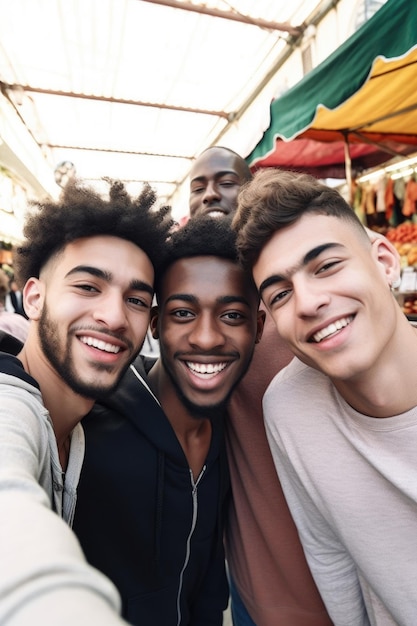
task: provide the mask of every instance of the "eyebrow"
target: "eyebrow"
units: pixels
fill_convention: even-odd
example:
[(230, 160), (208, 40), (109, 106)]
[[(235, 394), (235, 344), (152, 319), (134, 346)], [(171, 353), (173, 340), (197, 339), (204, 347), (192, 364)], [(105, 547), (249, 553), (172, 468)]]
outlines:
[[(214, 178), (217, 179), (227, 175), (232, 175), (239, 179), (241, 178), (238, 173), (232, 170), (223, 170), (225, 171), (220, 171), (215, 173)], [(202, 175), (201, 176), (197, 176), (191, 180), (191, 184), (194, 182), (200, 182), (206, 180), (211, 177), (203, 175)]]
[[(221, 304), (226, 304), (241, 303), (246, 306), (251, 307), (248, 299), (242, 296), (232, 295), (225, 296), (221, 296), (216, 299), (216, 303)], [(198, 304), (198, 298), (190, 294), (173, 294), (166, 299), (165, 304), (166, 304), (174, 300), (180, 300), (194, 304)]]
[[(93, 266), (80, 265), (71, 269), (66, 275), (66, 277), (78, 273), (86, 273), (110, 283), (113, 279), (113, 275), (111, 272), (103, 270)], [(130, 289), (138, 291), (143, 291), (147, 292), (151, 295), (153, 295), (153, 287), (148, 283), (144, 281), (134, 279), (130, 282), (129, 287)]]
[(298, 264), (288, 271), (286, 276), (281, 274), (274, 274), (265, 279), (260, 285), (259, 290), (261, 297), (266, 288), (279, 282), (283, 282), (302, 267), (304, 267), (319, 256), (325, 251), (334, 248), (343, 247), (340, 243), (328, 243), (319, 245), (307, 252)]

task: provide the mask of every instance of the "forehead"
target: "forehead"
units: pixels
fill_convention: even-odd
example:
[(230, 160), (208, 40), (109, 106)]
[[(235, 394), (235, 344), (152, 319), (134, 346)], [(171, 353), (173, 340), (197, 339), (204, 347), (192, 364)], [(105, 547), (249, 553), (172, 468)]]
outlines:
[(298, 245), (294, 249), (295, 254), (301, 250), (307, 249), (318, 242), (327, 242), (332, 239), (343, 241), (348, 241), (352, 244), (359, 239), (359, 233), (349, 221), (331, 215), (327, 215), (316, 213), (306, 213), (300, 219), (276, 232), (273, 236), (270, 241), (274, 240), (277, 245), (288, 248), (288, 243), (290, 239), (293, 241), (299, 237)]
[(69, 243), (54, 257), (47, 263), (43, 271), (51, 270), (60, 275), (64, 275), (74, 267), (82, 265), (96, 267), (114, 274), (123, 270), (125, 274), (130, 273), (133, 279), (139, 277), (147, 279), (152, 285), (154, 273), (153, 265), (145, 252), (132, 242), (119, 237), (109, 236), (94, 236), (78, 239)]
[(319, 214), (307, 213), (294, 223), (274, 233), (262, 249), (257, 261), (254, 266), (254, 274), (256, 283), (263, 278), (260, 274), (284, 272), (299, 265), (310, 251), (324, 245), (331, 244), (337, 244), (343, 247), (351, 253), (355, 250), (355, 255), (365, 248), (364, 244), (367, 240), (366, 236), (361, 238), (360, 231), (354, 225), (347, 221), (336, 217)]
[(255, 301), (257, 297), (256, 291), (250, 282), (247, 275), (238, 264), (230, 260), (212, 256), (200, 256), (181, 259), (173, 263), (165, 273), (162, 280), (161, 289), (162, 302), (176, 294), (189, 295), (202, 302), (212, 304), (216, 303), (218, 298), (232, 296), (238, 298), (245, 298), (249, 300), (253, 297)]
[(203, 177), (208, 178), (217, 174), (217, 173), (226, 171), (233, 172), (240, 176), (242, 175), (242, 170), (240, 161), (237, 156), (224, 150), (215, 149), (205, 152), (197, 159), (192, 168), (190, 175), (190, 179), (199, 178)]

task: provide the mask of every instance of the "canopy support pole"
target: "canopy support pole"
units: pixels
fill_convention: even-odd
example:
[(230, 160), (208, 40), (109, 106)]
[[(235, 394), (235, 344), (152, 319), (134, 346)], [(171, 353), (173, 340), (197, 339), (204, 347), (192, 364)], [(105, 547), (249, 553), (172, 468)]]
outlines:
[(352, 207), (353, 202), (352, 191), (352, 168), (351, 157), (349, 147), (348, 135), (346, 134), (344, 137), (344, 146), (345, 168), (345, 174), (348, 187), (348, 191), (349, 203)]

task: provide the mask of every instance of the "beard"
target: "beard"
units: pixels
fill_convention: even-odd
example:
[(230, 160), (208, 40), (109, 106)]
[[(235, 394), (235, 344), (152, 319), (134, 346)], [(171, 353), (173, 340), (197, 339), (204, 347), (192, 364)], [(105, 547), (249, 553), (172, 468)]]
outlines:
[[(44, 354), (52, 366), (68, 386), (77, 394), (87, 398), (95, 400), (109, 396), (114, 390), (123, 375), (129, 366), (130, 362), (127, 362), (125, 367), (121, 369), (116, 379), (110, 384), (101, 384), (96, 381), (92, 382), (82, 380), (77, 374), (74, 364), (70, 344), (71, 334), (67, 335), (67, 341), (65, 346), (61, 343), (59, 335), (59, 325), (49, 317), (48, 309), (45, 303), (38, 324), (38, 331), (41, 347)], [(113, 366), (102, 364), (96, 364), (96, 368), (97, 372), (104, 371), (109, 372), (113, 372)]]
[(242, 371), (225, 396), (217, 403), (209, 405), (199, 405), (193, 402), (185, 395), (168, 365), (164, 353), (162, 345), (160, 345), (160, 356), (162, 364), (172, 383), (177, 395), (181, 402), (194, 418), (206, 418), (212, 421), (222, 419), (226, 412), (229, 399), (235, 389), (247, 372), (253, 356), (254, 346), (244, 365)]
[(208, 405), (200, 405), (196, 404), (187, 398), (187, 397), (183, 392), (170, 370), (165, 368), (170, 378), (177, 395), (183, 405), (193, 417), (197, 419), (202, 418), (208, 419), (212, 421), (220, 419), (224, 416), (228, 400), (232, 392), (234, 387), (230, 391), (225, 398), (214, 404)]

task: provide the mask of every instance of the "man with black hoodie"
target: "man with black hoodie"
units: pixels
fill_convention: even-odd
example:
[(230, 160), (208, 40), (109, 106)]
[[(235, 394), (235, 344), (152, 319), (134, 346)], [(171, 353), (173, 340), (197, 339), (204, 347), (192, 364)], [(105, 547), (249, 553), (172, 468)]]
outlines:
[(140, 358), (131, 366), (115, 394), (95, 407), (83, 424), (86, 436), (86, 456), (80, 482), (74, 526), (89, 561), (112, 579), (122, 596), (123, 614), (131, 624), (175, 624), (183, 626), (221, 626), (228, 598), (223, 542), (224, 518), (229, 490), (229, 483), (223, 431), (223, 420), (227, 399), (248, 368), (256, 341), (260, 340), (264, 315), (258, 312), (259, 299), (251, 277), (237, 264), (234, 235), (227, 220), (194, 219), (172, 235), (156, 286), (158, 309), (151, 314), (151, 326), (154, 336), (159, 338), (161, 356), (150, 372), (148, 381)]

